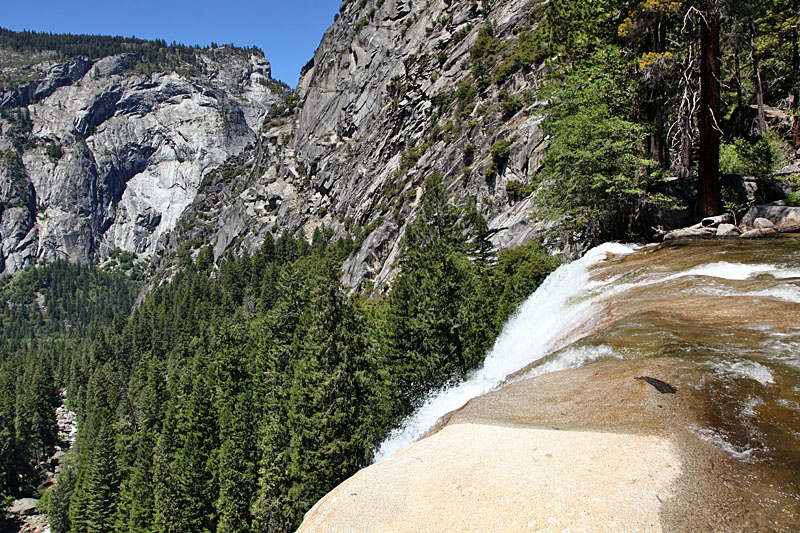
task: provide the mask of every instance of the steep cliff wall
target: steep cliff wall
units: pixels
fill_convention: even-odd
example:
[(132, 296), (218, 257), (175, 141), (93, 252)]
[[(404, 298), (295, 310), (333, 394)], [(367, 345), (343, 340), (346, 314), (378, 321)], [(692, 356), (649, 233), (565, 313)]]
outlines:
[(346, 281), (355, 288), (370, 282), (379, 288), (393, 276), (393, 264), (406, 224), (415, 217), (423, 180), (433, 172), (441, 172), (456, 203), (463, 206), (471, 198), (496, 232), (492, 241), (500, 248), (522, 243), (543, 228), (533, 221), (528, 196), (547, 141), (539, 127), (542, 117), (537, 93), (545, 62), (530, 52), (530, 31), (539, 18), (537, 2), (510, 0), (483, 3), (436, 0), (389, 1), (366, 0), (345, 2), (335, 23), (327, 30), (315, 54), (303, 70), (295, 95), (283, 108), (273, 110), (255, 148), (229, 163), (226, 170), (210, 174), (177, 230), (162, 242), (162, 265), (174, 264), (174, 252), (186, 239), (213, 243), (217, 257), (227, 250), (251, 250), (259, 246), (266, 234), (302, 230), (307, 236), (323, 225), (339, 237), (349, 231), (361, 245), (346, 264)]
[(125, 54), (94, 60), (79, 57), (61, 65), (51, 59), (27, 68), (36, 73), (37, 79), (0, 93), (0, 152), (0, 272), (12, 272), (37, 259), (51, 260), (60, 257), (83, 262), (101, 260), (111, 249), (120, 248), (148, 258), (161, 235), (172, 229), (187, 205), (192, 202), (205, 173), (253, 143), (269, 106), (285, 97), (286, 87), (271, 79), (269, 62), (255, 51), (222, 48), (198, 51), (195, 62), (165, 72), (137, 73), (138, 55)]

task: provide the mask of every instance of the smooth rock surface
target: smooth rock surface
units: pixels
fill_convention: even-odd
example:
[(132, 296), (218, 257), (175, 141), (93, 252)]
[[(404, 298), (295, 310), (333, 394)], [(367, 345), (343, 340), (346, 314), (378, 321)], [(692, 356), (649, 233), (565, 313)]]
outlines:
[(775, 224), (770, 220), (766, 218), (760, 217), (753, 220), (753, 227), (756, 229), (762, 229), (775, 228)]
[(9, 510), (12, 513), (26, 516), (31, 515), (37, 514), (38, 507), (37, 500), (33, 498), (23, 498), (14, 501)]
[(676, 239), (701, 239), (710, 238), (716, 236), (717, 232), (716, 228), (714, 227), (697, 224), (697, 225), (687, 228), (678, 229), (667, 233), (662, 239), (666, 241)]
[(310, 512), (299, 531), (373, 531), (400, 532), (431, 531), (537, 531), (592, 530), (600, 524), (607, 530), (662, 531), (659, 515), (660, 502), (672, 496), (673, 483), (680, 473), (680, 460), (675, 448), (668, 440), (657, 437), (588, 431), (577, 432), (535, 428), (465, 423), (445, 427), (442, 431), (377, 464), (364, 469), (323, 499)]
[(779, 235), (779, 231), (774, 227), (766, 227), (764, 228), (747, 230), (741, 234), (741, 238), (755, 238), (774, 237)]
[[(307, 514), (299, 531), (532, 531), (741, 531), (785, 526), (800, 508), (770, 469), (738, 461), (723, 449), (703, 437), (705, 428), (714, 422), (716, 404), (710, 390), (702, 388), (708, 368), (693, 359), (665, 358), (602, 362), (519, 381), (473, 400), (444, 418), (438, 431), (383, 461), (363, 469), (325, 496)], [(676, 392), (663, 395), (645, 377), (668, 384)]]
[(711, 217), (707, 217), (701, 220), (701, 225), (707, 227), (717, 227), (722, 224), (733, 222), (733, 217), (729, 212), (724, 214)]

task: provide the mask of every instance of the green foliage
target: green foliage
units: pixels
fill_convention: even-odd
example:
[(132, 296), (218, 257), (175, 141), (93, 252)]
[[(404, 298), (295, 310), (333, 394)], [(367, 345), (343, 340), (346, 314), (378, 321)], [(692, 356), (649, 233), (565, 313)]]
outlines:
[(467, 79), (460, 82), (456, 91), (456, 99), (458, 103), (457, 110), (457, 116), (461, 118), (465, 118), (469, 116), (474, 108), (474, 101), (477, 95), (477, 89), (471, 79)]
[(0, 109), (0, 115), (4, 120), (9, 122), (10, 126), (5, 129), (4, 133), (12, 142), (14, 150), (7, 150), (3, 152), (5, 158), (8, 158), (8, 154), (13, 154), (15, 151), (20, 153), (25, 150), (35, 146), (31, 135), (33, 126), (33, 122), (30, 116), (30, 112), (26, 106), (15, 110), (7, 108)]
[(489, 183), (493, 182), (497, 176), (497, 166), (494, 161), (490, 161), (487, 165), (484, 171), (484, 175), (486, 179)]
[(778, 134), (770, 130), (753, 143), (743, 138), (736, 138), (732, 144), (723, 144), (720, 148), (720, 171), (724, 173), (763, 178), (772, 174), (778, 167), (783, 158), (783, 144)]
[(550, 115), (545, 124), (546, 131), (554, 137), (544, 161), (544, 180), (546, 184), (537, 200), (545, 216), (561, 219), (566, 230), (585, 233), (591, 241), (624, 237), (633, 233), (638, 206), (648, 198), (648, 189), (654, 180), (650, 175), (651, 162), (640, 152), (646, 132), (644, 126), (622, 117), (631, 93), (627, 92), (628, 77), (625, 61), (617, 49), (609, 48), (594, 53), (581, 68), (567, 72), (562, 81), (551, 87)]
[(58, 480), (56, 487), (52, 490), (47, 509), (48, 520), (54, 533), (68, 533), (71, 529), (71, 524), (68, 513), (69, 509), (69, 502), (74, 490), (77, 481), (76, 470), (73, 460), (74, 454), (70, 453), (68, 459), (62, 460)]
[(36, 267), (29, 267), (11, 276), (0, 276), (0, 302), (4, 303), (0, 308), (0, 344), (11, 351), (28, 344), (32, 339), (51, 340), (62, 338), (78, 338), (87, 334), (98, 323), (110, 320), (117, 316), (125, 316), (130, 310), (141, 285), (122, 274), (108, 273), (90, 266), (73, 264), (62, 260)]
[[(369, 462), (373, 450), (396, 422), (409, 413), (429, 388), (459, 380), (480, 364), (509, 313), (558, 263), (534, 244), (500, 256), (495, 264), (487, 222), (478, 214), (475, 197), (460, 209), (451, 203), (440, 174), (426, 179), (420, 216), (408, 226), (397, 265), (401, 269), (389, 294), (371, 299), (361, 295), (350, 296), (341, 282), (341, 263), (354, 247), (353, 240), (331, 241), (332, 231), (319, 227), (310, 243), (285, 231), (278, 239), (268, 238), (253, 256), (220, 258), (214, 270), (212, 249), (188, 240), (181, 252), (183, 268), (169, 283), (151, 293), (126, 320), (94, 321), (86, 339), (69, 341), (63, 348), (36, 360), (27, 351), (3, 361), (0, 370), (0, 431), (6, 431), (18, 403), (33, 411), (36, 399), (51, 413), (55, 381), (66, 386), (72, 407), (79, 413), (79, 438), (49, 503), (55, 531), (165, 532), (170, 531), (292, 531), (317, 499)], [(0, 285), (1, 291), (49, 291), (20, 276)], [(381, 218), (353, 231), (358, 242), (384, 222)], [(127, 253), (114, 249), (108, 256), (121, 263), (132, 259)], [(30, 403), (18, 401), (16, 390), (25, 390)], [(32, 424), (26, 434), (47, 435)], [(0, 469), (9, 465), (0, 447)], [(27, 468), (22, 479), (34, 479), (33, 469)], [(45, 372), (52, 357), (56, 372)], [(46, 438), (24, 440), (41, 444)]]
[(512, 96), (504, 89), (499, 92), (498, 98), (501, 106), (501, 111), (503, 118), (507, 120), (515, 115), (518, 111), (522, 109), (524, 105), (522, 99), (518, 96)]
[(517, 180), (510, 180), (506, 185), (506, 192), (511, 202), (516, 202), (525, 198), (533, 193), (533, 186), (530, 184), (524, 184)]
[(519, 71), (528, 69), (535, 63), (544, 59), (546, 55), (544, 47), (539, 41), (535, 33), (529, 28), (524, 28), (519, 33), (517, 39), (508, 55), (498, 64), (493, 69), (493, 82), (500, 85), (506, 81), (515, 73)]
[[(515, 306), (519, 298), (511, 289), (498, 300), (495, 288), (505, 285), (508, 272), (515, 270), (510, 261), (499, 268), (490, 267), (491, 246), (488, 242), (488, 227), (474, 206), (474, 199), (463, 213), (449, 202), (441, 175), (433, 174), (426, 180), (420, 216), (407, 228), (398, 262), (401, 272), (393, 283), (387, 311), (387, 353), (393, 377), (398, 386), (391, 394), (397, 397), (393, 409), (396, 417), (404, 415), (416, 405), (425, 391), (465, 378), (468, 371), (479, 365), (508, 314), (507, 307)], [(531, 279), (531, 285), (538, 286), (542, 278)]]
[(492, 158), (492, 162), (498, 167), (501, 168), (506, 165), (507, 162), (510, 155), (510, 150), (511, 142), (505, 139), (500, 139), (493, 144), (490, 150), (490, 154)]
[(58, 402), (50, 358), (46, 354), (36, 352), (26, 353), (20, 352), (13, 354), (0, 354), (0, 494), (14, 497), (39, 496), (32, 490), (45, 480), (42, 463), (52, 452), (57, 442), (57, 430), (53, 412)]
[(20, 156), (18, 152), (14, 150), (5, 150), (0, 153), (0, 164), (4, 169), (11, 186), (5, 201), (6, 207), (29, 207), (33, 198), (33, 187), (29, 182)]
[(740, 201), (738, 194), (732, 187), (723, 187), (721, 191), (721, 199), (723, 206), (727, 212), (731, 213), (734, 219), (734, 224), (737, 225), (737, 218), (738, 214), (747, 208), (747, 203)]
[(497, 31), (493, 23), (486, 23), (479, 31), (478, 36), (471, 49), (472, 75), (480, 90), (482, 90), (489, 86), (492, 80), (491, 73), (499, 54), (503, 47), (502, 40), (496, 35)]
[(472, 29), (472, 24), (467, 24), (452, 34), (450, 42), (453, 46), (457, 44), (463, 40), (469, 33)]
[(63, 155), (63, 149), (59, 143), (48, 143), (45, 150), (46, 154), (51, 161), (56, 165)]
[(787, 180), (791, 190), (787, 195), (786, 199), (787, 205), (796, 207), (800, 206), (800, 175), (796, 174), (791, 174)]
[(431, 140), (429, 136), (422, 144), (412, 144), (403, 152), (399, 169), (395, 172), (393, 176), (395, 180), (401, 179), (417, 162), (427, 151), (430, 146)]
[(463, 147), (462, 153), (464, 160), (465, 164), (471, 164), (474, 156), (475, 151), (475, 147), (472, 143), (468, 143)]
[(498, 253), (497, 263), (493, 270), (493, 280), (494, 290), (497, 297), (497, 307), (494, 313), (494, 323), (495, 331), (499, 333), (502, 327), (511, 315), (527, 296), (534, 292), (547, 276), (561, 264), (561, 260), (557, 257), (549, 255), (546, 250), (538, 241), (530, 241), (525, 244), (512, 249), (504, 250)]
[(401, 383), (400, 404), (408, 409), (425, 391), (466, 375), (466, 371), (480, 362), (480, 347), (476, 350), (469, 349), (466, 339), (475, 334), (474, 316), (477, 310), (470, 305), (474, 300), (470, 297), (475, 294), (474, 277), (467, 255), (466, 240), (461, 230), (456, 209), (450, 205), (440, 175), (434, 174), (426, 180), (421, 213), (406, 231), (397, 265), (402, 269), (393, 284), (387, 325), (392, 357), (392, 366), (396, 368), (396, 379)]
[[(781, 150), (776, 131), (791, 136), (790, 128), (769, 117), (769, 106), (791, 110), (791, 115), (797, 116), (800, 97), (797, 92), (797, 52), (798, 43), (796, 5), (782, 0), (757, 5), (751, 2), (710, 2), (698, 4), (689, 2), (653, 1), (634, 3), (611, 0), (589, 1), (553, 0), (545, 3), (545, 16), (534, 32), (534, 37), (547, 44), (550, 61), (549, 83), (567, 90), (579, 76), (592, 81), (604, 76), (616, 81), (598, 89), (597, 96), (609, 105), (609, 114), (644, 128), (640, 155), (652, 159), (666, 174), (715, 184), (715, 164), (701, 157), (716, 151), (717, 133), (731, 141), (721, 147), (719, 161), (722, 172), (763, 177), (773, 172)], [(714, 92), (712, 100), (721, 102), (713, 124), (699, 127), (700, 115), (707, 107), (690, 103), (699, 96), (703, 85)], [(717, 56), (721, 71), (714, 75), (721, 85), (701, 80), (697, 64), (702, 56)], [(697, 29), (710, 17), (721, 22), (718, 35), (719, 51), (708, 45), (713, 40), (700, 41)], [(606, 69), (598, 68), (600, 55), (607, 54), (614, 49), (618, 57), (608, 63)], [(613, 73), (623, 62), (626, 67), (624, 77)], [(703, 209), (712, 209), (713, 200), (709, 199)], [(603, 92), (606, 88), (614, 92), (610, 99)], [(715, 191), (709, 191), (702, 196), (715, 196)], [(698, 165), (703, 159), (702, 177)], [(754, 140), (753, 135), (764, 136)]]
[(559, 56), (564, 63), (570, 64), (588, 57), (608, 44), (619, 44), (618, 29), (623, 17), (629, 7), (627, 3), (611, 0), (553, 0), (548, 2), (545, 9), (546, 23), (541, 27), (542, 39), (549, 46), (548, 56)]

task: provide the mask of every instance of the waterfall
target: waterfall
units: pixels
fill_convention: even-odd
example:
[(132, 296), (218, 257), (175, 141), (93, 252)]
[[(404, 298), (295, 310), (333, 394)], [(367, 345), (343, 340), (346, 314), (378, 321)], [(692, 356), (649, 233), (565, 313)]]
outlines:
[(376, 463), (411, 444), (431, 429), (442, 416), (463, 406), (467, 401), (515, 380), (580, 366), (600, 359), (640, 357), (689, 356), (709, 369), (708, 380), (720, 380), (728, 390), (736, 386), (745, 391), (736, 401), (745, 425), (754, 401), (769, 402), (794, 410), (800, 403), (798, 399), (773, 398), (749, 388), (769, 385), (779, 376), (791, 376), (792, 390), (799, 391), (797, 349), (800, 345), (800, 329), (794, 320), (800, 303), (800, 250), (792, 240), (779, 242), (725, 242), (667, 246), (648, 253), (638, 253), (621, 261), (606, 261), (610, 254), (617, 256), (632, 254), (639, 246), (608, 243), (590, 250), (583, 258), (556, 269), (510, 318), (482, 365), (462, 383), (430, 393), (419, 409), (392, 432), (376, 451)]
[(581, 259), (561, 266), (547, 277), (540, 287), (525, 301), (507, 322), (481, 367), (470, 375), (463, 383), (430, 393), (423, 405), (383, 442), (376, 453), (375, 462), (380, 461), (416, 441), (445, 414), (461, 407), (472, 398), (487, 393), (503, 383), (506, 377), (539, 359), (569, 344), (590, 330), (595, 316), (595, 303), (601, 296), (593, 293), (600, 283), (590, 281), (589, 269), (607, 258), (608, 254), (627, 254), (633, 252), (638, 246), (615, 243), (606, 243), (587, 252)]

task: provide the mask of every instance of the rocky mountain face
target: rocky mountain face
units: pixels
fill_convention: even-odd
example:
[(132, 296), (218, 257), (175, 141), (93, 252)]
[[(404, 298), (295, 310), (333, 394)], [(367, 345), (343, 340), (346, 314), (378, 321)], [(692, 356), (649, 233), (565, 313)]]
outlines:
[(13, 272), (38, 259), (49, 260), (62, 257), (81, 262), (100, 261), (115, 247), (149, 258), (161, 236), (172, 230), (186, 207), (193, 201), (204, 175), (257, 141), (257, 133), (271, 105), (285, 98), (287, 88), (270, 77), (270, 65), (259, 52), (224, 48), (198, 50), (195, 64), (152, 74), (137, 68), (140, 60), (138, 54), (122, 54), (95, 60), (79, 57), (63, 64), (45, 56), (41, 63), (24, 67), (34, 80), (0, 93), (0, 273)]
[(545, 224), (533, 221), (529, 196), (547, 141), (540, 128), (542, 107), (536, 93), (546, 66), (523, 52), (530, 48), (529, 33), (539, 18), (537, 3), (524, 0), (501, 0), (493, 2), (455, 2), (451, 0), (364, 0), (343, 2), (337, 19), (324, 35), (315, 55), (303, 69), (295, 94), (270, 114), (254, 147), (208, 175), (175, 231), (163, 239), (157, 251), (160, 267), (167, 276), (181, 243), (213, 244), (217, 258), (225, 252), (251, 251), (259, 246), (266, 235), (299, 230), (309, 236), (323, 225), (336, 238), (351, 233), (358, 248), (345, 265), (345, 282), (354, 287), (374, 286), (380, 289), (394, 274), (393, 264), (406, 225), (416, 216), (424, 178), (440, 171), (456, 204), (473, 203), (494, 232), (493, 243), (500, 248), (518, 245), (542, 230)]

